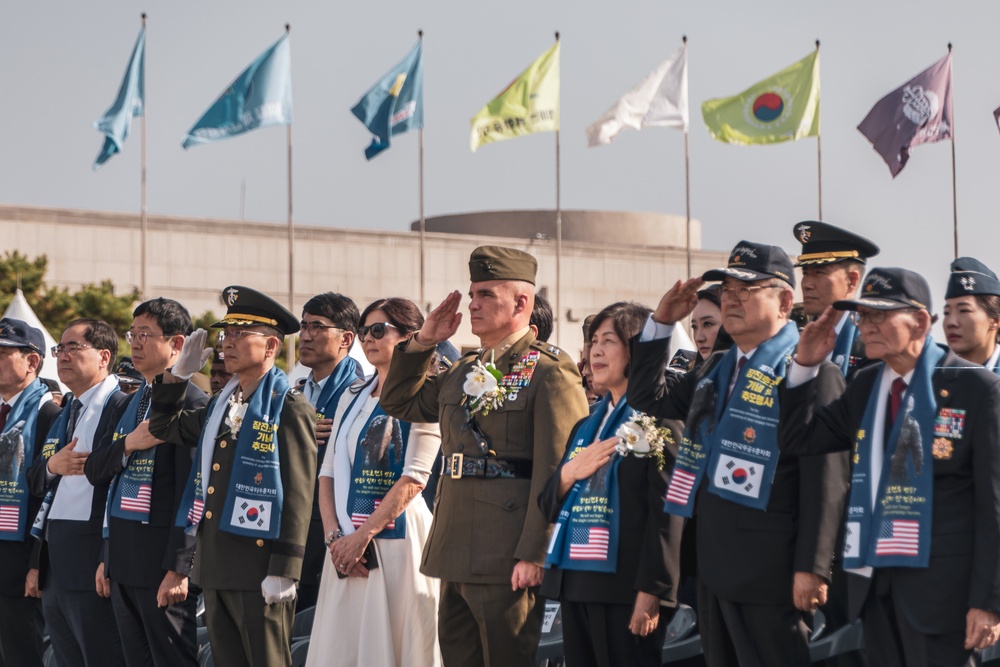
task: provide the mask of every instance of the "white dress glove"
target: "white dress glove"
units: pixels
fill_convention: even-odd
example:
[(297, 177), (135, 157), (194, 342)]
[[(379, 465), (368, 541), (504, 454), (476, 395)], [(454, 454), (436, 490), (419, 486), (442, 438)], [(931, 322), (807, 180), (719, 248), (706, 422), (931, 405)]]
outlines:
[(293, 600), (296, 594), (295, 583), (293, 579), (274, 575), (270, 575), (263, 580), (261, 586), (262, 594), (267, 605)]
[(212, 348), (206, 348), (207, 332), (199, 328), (186, 337), (181, 351), (174, 365), (171, 370), (171, 374), (177, 378), (187, 380), (204, 366), (212, 355)]

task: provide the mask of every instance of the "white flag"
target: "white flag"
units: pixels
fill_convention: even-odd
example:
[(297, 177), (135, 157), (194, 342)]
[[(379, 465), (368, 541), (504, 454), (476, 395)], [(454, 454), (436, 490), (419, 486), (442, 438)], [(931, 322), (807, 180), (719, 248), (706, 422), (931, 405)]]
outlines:
[(589, 147), (610, 144), (622, 129), (629, 127), (638, 130), (648, 126), (672, 127), (687, 132), (689, 125), (687, 67), (686, 44), (670, 58), (660, 65), (627, 93), (596, 122), (586, 129)]

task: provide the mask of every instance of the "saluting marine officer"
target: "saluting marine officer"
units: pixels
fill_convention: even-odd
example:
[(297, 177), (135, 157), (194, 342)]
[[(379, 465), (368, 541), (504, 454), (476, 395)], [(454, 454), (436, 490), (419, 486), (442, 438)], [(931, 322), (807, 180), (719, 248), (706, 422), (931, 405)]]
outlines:
[[(534, 257), (516, 249), (488, 246), (474, 250), (469, 263), (471, 277), (469, 313), (473, 333), (480, 337), (483, 349), (460, 359), (437, 377), (425, 376), (436, 344), (454, 335), (461, 320), (459, 291), (451, 293), (428, 317), (420, 331), (394, 355), (381, 397), (383, 408), (394, 417), (413, 422), (441, 422), (443, 465), (434, 516), (420, 571), (443, 579), (439, 612), (439, 639), (445, 665), (533, 666), (544, 606), (536, 603), (550, 524), (534, 502), (559, 462), (572, 427), (588, 413), (580, 376), (573, 360), (560, 348), (536, 342), (529, 328), (537, 264)], [(496, 383), (490, 370), (493, 366), (502, 379)]]
[(187, 338), (175, 366), (153, 384), (149, 431), (156, 437), (175, 444), (198, 442), (194, 463), (177, 516), (177, 524), (198, 533), (192, 579), (204, 589), (209, 640), (216, 665), (291, 665), (289, 644), (294, 612), (295, 584), (300, 576), (311, 513), (317, 454), (314, 409), (301, 393), (291, 388), (286, 374), (273, 365), (286, 335), (299, 331), (298, 318), (268, 296), (246, 287), (232, 286), (222, 292), (229, 311), (214, 327), (220, 328), (226, 367), (234, 376), (204, 409), (182, 410), (188, 377), (198, 371), (213, 354), (205, 348), (206, 332), (200, 329)]

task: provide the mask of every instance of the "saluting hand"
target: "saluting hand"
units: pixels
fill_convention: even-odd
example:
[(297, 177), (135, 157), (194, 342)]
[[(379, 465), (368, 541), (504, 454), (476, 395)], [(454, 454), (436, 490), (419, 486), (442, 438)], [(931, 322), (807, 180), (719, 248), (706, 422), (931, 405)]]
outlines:
[(84, 474), (84, 466), (89, 454), (85, 452), (75, 452), (74, 450), (78, 440), (74, 438), (67, 445), (51, 456), (48, 460), (47, 467), (48, 471), (54, 475), (70, 476), (71, 475), (80, 475)]
[(652, 315), (654, 321), (661, 324), (672, 325), (688, 317), (697, 305), (697, 291), (704, 282), (700, 277), (693, 277), (683, 282), (679, 280), (664, 294)]
[(836, 344), (837, 335), (835, 327), (840, 315), (832, 306), (826, 308), (819, 318), (807, 325), (800, 334), (799, 340), (794, 357), (795, 362), (801, 366), (812, 367), (817, 365), (827, 358), (832, 352)]
[(431, 346), (448, 339), (456, 333), (463, 315), (457, 311), (461, 302), (461, 293), (456, 290), (451, 293), (427, 316), (422, 327), (415, 337), (420, 345)]
[(186, 380), (203, 368), (213, 353), (211, 346), (206, 348), (207, 332), (203, 329), (199, 328), (185, 338), (182, 349), (170, 372), (174, 377)]

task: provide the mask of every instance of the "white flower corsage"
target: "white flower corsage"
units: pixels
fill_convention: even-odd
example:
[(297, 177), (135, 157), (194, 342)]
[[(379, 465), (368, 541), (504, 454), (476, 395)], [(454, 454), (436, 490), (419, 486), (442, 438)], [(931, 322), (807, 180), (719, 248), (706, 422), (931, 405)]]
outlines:
[(658, 425), (655, 418), (634, 410), (631, 419), (620, 426), (616, 434), (619, 440), (616, 446), (616, 452), (623, 457), (631, 454), (639, 458), (651, 456), (656, 460), (658, 469), (662, 470), (665, 465), (664, 450), (666, 445), (675, 443), (670, 430)]
[(230, 395), (228, 402), (230, 407), (226, 419), (226, 424), (229, 426), (234, 437), (237, 436), (242, 425), (248, 404), (242, 401), (242, 391)]
[(467, 403), (469, 414), (473, 415), (481, 411), (484, 415), (488, 415), (490, 411), (498, 409), (503, 403), (507, 394), (507, 389), (500, 384), (503, 376), (493, 363), (483, 364), (481, 360), (477, 360), (467, 375), (463, 389), (469, 399)]

